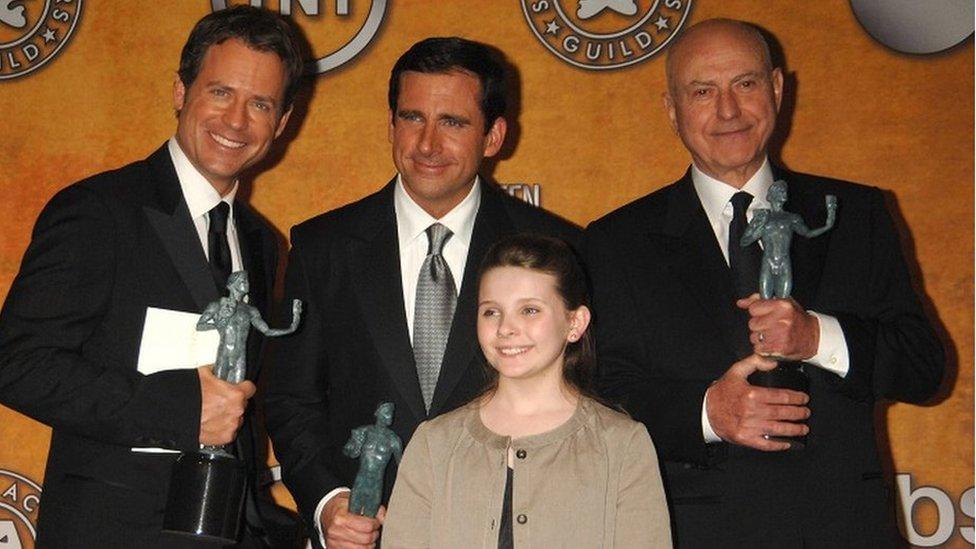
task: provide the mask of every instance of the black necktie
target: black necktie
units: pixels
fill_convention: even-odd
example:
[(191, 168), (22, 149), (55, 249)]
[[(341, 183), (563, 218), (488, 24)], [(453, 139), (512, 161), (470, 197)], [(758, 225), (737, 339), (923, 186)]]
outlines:
[(746, 215), (747, 208), (753, 199), (752, 195), (741, 190), (730, 199), (733, 206), (733, 217), (729, 227), (728, 255), (736, 298), (745, 297), (759, 291), (759, 272), (762, 252), (757, 241), (743, 248), (740, 242), (747, 226)]
[(208, 247), (209, 262), (214, 280), (220, 293), (226, 293), (226, 283), (232, 268), (231, 254), (227, 236), (227, 227), (230, 208), (228, 203), (222, 201), (209, 212)]

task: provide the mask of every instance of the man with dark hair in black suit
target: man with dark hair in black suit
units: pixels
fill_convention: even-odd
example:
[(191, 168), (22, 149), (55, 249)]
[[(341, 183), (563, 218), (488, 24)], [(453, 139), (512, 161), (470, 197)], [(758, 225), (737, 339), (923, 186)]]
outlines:
[(276, 265), (276, 240), (269, 226), (236, 197), (240, 172), (260, 161), (286, 126), (304, 66), (293, 30), (281, 17), (262, 9), (243, 6), (211, 13), (196, 24), (183, 50), (172, 101), (179, 117), (175, 136), (146, 159), (81, 181), (59, 192), (41, 213), (20, 270), (0, 315), (0, 402), (53, 428), (37, 534), (38, 547), (138, 547), (142, 549), (219, 546), (161, 533), (174, 450), (197, 450), (200, 445), (225, 445), (235, 440), (250, 472), (241, 547), (283, 546), (278, 533), (289, 530), (281, 511), (255, 497), (256, 455), (247, 401), (254, 393), (261, 337), (250, 338), (247, 379), (236, 386), (215, 378), (209, 366), (144, 373), (138, 369), (143, 328), (150, 308), (199, 313), (224, 290), (229, 272), (247, 269), (252, 306), (267, 312)]
[[(586, 231), (584, 252), (594, 287), (595, 322), (602, 391), (648, 427), (660, 455), (674, 523), (675, 539), (679, 547), (891, 547), (897, 543), (892, 504), (879, 461), (874, 429), (874, 405), (878, 398), (917, 402), (932, 396), (942, 379), (944, 354), (912, 289), (892, 223), (878, 189), (789, 171), (768, 162), (767, 149), (783, 94), (783, 73), (772, 65), (767, 44), (755, 27), (735, 20), (707, 20), (687, 29), (670, 49), (667, 61), (668, 90), (663, 99), (673, 127), (694, 161), (685, 177), (592, 223)], [(789, 209), (811, 226), (824, 225), (826, 195), (836, 195), (838, 210), (834, 229), (816, 238), (795, 238), (792, 243), (794, 298), (758, 300), (758, 253), (750, 276), (736, 276), (749, 268), (739, 233), (756, 210), (769, 207), (765, 197), (775, 178), (788, 182)], [(774, 368), (773, 357), (805, 362), (809, 392), (753, 386), (746, 380), (754, 371)], [(793, 450), (780, 437), (807, 436), (804, 450)]]
[[(405, 445), (420, 422), (460, 406), (484, 390), (483, 363), (476, 337), (477, 271), (484, 252), (501, 236), (520, 231), (532, 231), (575, 240), (579, 230), (558, 218), (511, 197), (477, 176), (483, 159), (498, 154), (506, 134), (505, 67), (488, 46), (458, 38), (432, 38), (417, 43), (397, 61), (390, 76), (389, 135), (398, 175), (379, 191), (359, 201), (317, 217), (293, 228), (285, 292), (287, 300), (299, 299), (308, 305), (305, 320), (297, 335), (274, 354), (266, 402), (269, 432), (287, 485), (308, 525), (319, 532), (318, 541), (333, 549), (374, 545), (385, 510), (375, 520), (348, 513), (349, 490), (356, 473), (356, 462), (341, 454), (351, 429), (369, 422), (379, 401), (394, 402), (396, 412), (392, 427)], [(383, 501), (387, 501), (395, 478), (395, 467), (386, 475)]]

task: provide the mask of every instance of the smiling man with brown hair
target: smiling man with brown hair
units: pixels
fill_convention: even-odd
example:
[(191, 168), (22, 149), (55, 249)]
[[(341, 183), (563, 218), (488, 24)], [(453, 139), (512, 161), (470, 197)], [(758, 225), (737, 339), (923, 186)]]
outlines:
[[(506, 135), (505, 65), (489, 46), (457, 37), (429, 38), (413, 45), (396, 63), (390, 75), (388, 133), (398, 174), (377, 193), (293, 227), (285, 296), (308, 304), (307, 320), (297, 335), (274, 354), (266, 407), (269, 431), (287, 485), (308, 525), (330, 549), (371, 546), (377, 541), (384, 511), (374, 520), (348, 513), (348, 489), (356, 474), (355, 462), (340, 453), (351, 429), (369, 422), (377, 402), (391, 401), (397, 410), (391, 428), (406, 444), (420, 422), (456, 408), (481, 392), (484, 382), (475, 329), (477, 267), (487, 249), (502, 236), (525, 230), (576, 240), (579, 229), (550, 214), (511, 197), (478, 175), (485, 158), (498, 154)], [(388, 499), (395, 477), (395, 465), (386, 475), (383, 502)]]
[(292, 29), (281, 17), (262, 9), (243, 6), (210, 14), (198, 22), (185, 45), (172, 99), (177, 115), (177, 133), (145, 160), (85, 179), (57, 193), (38, 218), (29, 246), (0, 316), (0, 402), (53, 428), (38, 527), (38, 547), (137, 547), (144, 549), (219, 547), (217, 543), (162, 534), (163, 512), (176, 450), (191, 451), (202, 445), (225, 445), (235, 440), (249, 475), (240, 547), (279, 547), (295, 540), (285, 514), (256, 497), (257, 455), (248, 400), (255, 393), (260, 336), (248, 346), (248, 379), (236, 385), (217, 379), (208, 366), (147, 371), (140, 367), (140, 345), (151, 309), (199, 313), (224, 290), (229, 272), (247, 269), (252, 305), (267, 314), (276, 265), (277, 245), (272, 229), (237, 196), (240, 174), (263, 158), (287, 123), (304, 65)]

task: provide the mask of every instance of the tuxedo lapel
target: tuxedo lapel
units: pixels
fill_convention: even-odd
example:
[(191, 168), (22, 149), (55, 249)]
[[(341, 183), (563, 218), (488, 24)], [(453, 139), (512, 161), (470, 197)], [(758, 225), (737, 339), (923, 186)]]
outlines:
[(393, 382), (393, 388), (408, 405), (419, 422), (427, 417), (418, 378), (407, 326), (403, 295), (397, 227), (393, 203), (393, 182), (377, 194), (372, 208), (360, 221), (359, 234), (364, 239), (351, 242), (348, 250), (357, 296), (365, 312), (364, 319), (383, 365)]
[[(793, 287), (791, 296), (802, 306), (809, 308), (814, 306), (826, 255), (831, 236), (831, 231), (814, 238), (808, 238), (794, 233), (791, 245), (791, 258), (793, 278)], [(784, 206), (785, 210), (799, 215), (808, 228), (817, 229), (825, 224), (826, 218), (825, 193), (809, 186), (792, 183), (788, 170), (776, 169), (777, 179), (784, 179), (788, 186), (788, 200)]]
[(235, 202), (235, 219), (242, 258), (243, 269), (247, 271), (250, 289), (249, 298), (249, 303), (257, 308), (263, 315), (267, 313), (274, 282), (269, 275), (274, 269), (274, 265), (269, 264), (274, 258), (273, 250), (265, 250), (261, 228), (254, 212), (250, 211), (247, 206), (239, 202)]
[(725, 260), (691, 180), (690, 171), (679, 181), (670, 197), (668, 209), (663, 227), (665, 250), (661, 257), (670, 257), (674, 276), (695, 299), (700, 307), (699, 314), (711, 321), (731, 352), (738, 357), (749, 354), (748, 332), (739, 319), (734, 297), (730, 270)]
[(470, 366), (478, 348), (476, 326), (479, 269), (483, 257), (492, 244), (505, 235), (515, 232), (514, 224), (505, 211), (500, 192), (482, 180), (481, 201), (474, 225), (465, 265), (464, 276), (438, 381), (432, 401), (431, 410), (432, 415), (439, 413), (441, 407), (446, 402), (466, 370)]
[(165, 145), (148, 158), (150, 170), (157, 190), (157, 203), (143, 207), (149, 223), (157, 234), (172, 263), (200, 311), (209, 303), (219, 297), (208, 263), (181, 190), (175, 169), (166, 146)]
[[(270, 324), (270, 304), (274, 281), (271, 275), (275, 270), (275, 250), (265, 245), (261, 225), (256, 213), (240, 202), (235, 202), (235, 218), (243, 268), (247, 272), (249, 286), (248, 303), (255, 307), (266, 321)], [(256, 380), (259, 372), (261, 351), (265, 338), (254, 330), (248, 339), (246, 380)], [(282, 322), (289, 322), (291, 317), (279, 319)]]

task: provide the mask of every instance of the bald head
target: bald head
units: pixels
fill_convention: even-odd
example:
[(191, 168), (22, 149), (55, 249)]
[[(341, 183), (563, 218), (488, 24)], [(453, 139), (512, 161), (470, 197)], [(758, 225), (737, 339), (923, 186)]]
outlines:
[(736, 188), (741, 188), (766, 160), (766, 146), (773, 132), (782, 97), (783, 83), (782, 70), (772, 67), (768, 45), (756, 28), (746, 23), (724, 19), (712, 19), (697, 24), (683, 33), (669, 51), (667, 61), (668, 90), (663, 99), (673, 129), (691, 154), (694, 165), (706, 174)]
[(674, 93), (678, 69), (685, 58), (704, 42), (720, 37), (741, 40), (750, 47), (754, 48), (767, 72), (773, 69), (770, 49), (765, 39), (755, 26), (749, 23), (732, 19), (716, 18), (702, 21), (688, 28), (678, 36), (667, 51), (666, 64), (666, 74), (669, 92)]

